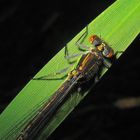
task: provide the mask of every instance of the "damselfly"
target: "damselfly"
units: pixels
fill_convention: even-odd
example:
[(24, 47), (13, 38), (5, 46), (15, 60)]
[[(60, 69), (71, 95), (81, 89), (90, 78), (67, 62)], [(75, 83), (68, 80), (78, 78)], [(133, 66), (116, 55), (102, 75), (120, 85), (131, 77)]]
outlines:
[[(68, 61), (70, 64), (70, 59), (79, 56), (79, 58), (76, 65), (74, 66), (70, 72), (68, 72), (66, 76), (67, 76), (65, 81), (60, 87), (53, 95), (47, 103), (43, 103), (45, 104), (40, 108), (38, 112), (22, 130), (17, 139), (18, 140), (34, 139), (37, 135), (39, 135), (43, 128), (47, 126), (52, 118), (60, 107), (61, 107), (66, 100), (70, 96), (71, 92), (71, 90), (75, 87), (77, 87), (79, 93), (81, 90), (80, 85), (85, 83), (91, 80), (92, 79), (94, 80), (93, 84), (94, 84), (98, 81), (99, 77), (100, 70), (104, 67), (110, 68), (106, 60), (108, 60), (110, 65), (111, 63), (111, 59), (118, 53), (114, 53), (113, 49), (105, 42), (99, 37), (96, 35), (91, 36), (90, 38), (90, 42), (93, 46), (94, 47), (89, 47), (82, 44), (81, 42), (84, 40), (88, 33), (88, 27), (86, 27), (86, 32), (80, 37), (76, 43), (76, 46), (78, 46), (78, 49), (82, 51), (87, 51), (84, 53), (74, 54), (70, 56), (68, 52), (68, 48), (69, 47), (65, 46), (65, 57)], [(38, 77), (39, 78), (34, 78), (34, 80), (49, 80), (50, 78), (47, 74), (46, 76)], [(55, 73), (55, 75), (58, 75), (66, 72), (70, 68), (65, 68), (65, 69), (58, 71), (60, 72)]]

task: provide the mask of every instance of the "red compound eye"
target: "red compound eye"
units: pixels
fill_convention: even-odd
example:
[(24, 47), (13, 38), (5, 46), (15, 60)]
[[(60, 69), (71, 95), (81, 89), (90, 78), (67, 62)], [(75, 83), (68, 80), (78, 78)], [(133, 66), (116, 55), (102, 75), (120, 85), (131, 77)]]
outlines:
[(94, 41), (97, 37), (96, 35), (95, 35), (93, 35), (89, 37), (89, 41), (92, 45)]

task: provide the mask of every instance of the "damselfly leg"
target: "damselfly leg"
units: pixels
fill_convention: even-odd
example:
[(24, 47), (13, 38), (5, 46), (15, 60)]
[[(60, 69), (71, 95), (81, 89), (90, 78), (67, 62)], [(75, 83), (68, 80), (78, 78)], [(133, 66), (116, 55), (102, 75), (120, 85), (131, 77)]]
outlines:
[[(88, 33), (88, 26), (86, 26), (86, 30), (79, 38), (76, 42), (75, 44), (78, 48), (80, 51), (89, 51), (90, 47), (86, 46), (87, 45), (82, 44), (86, 37), (87, 37)], [(72, 58), (78, 57), (84, 54), (83, 52), (70, 55), (69, 52), (67, 44), (65, 47), (65, 57), (68, 61), (69, 64), (70, 62), (70, 64), (75, 62), (76, 61), (71, 61)]]
[(69, 64), (75, 63), (77, 60), (77, 59), (72, 61), (73, 58), (76, 58), (84, 54), (83, 52), (72, 54), (70, 56), (68, 49), (67, 44), (65, 47), (65, 56), (64, 56), (66, 60), (67, 60)]
[(82, 44), (86, 37), (87, 37), (88, 33), (88, 26), (86, 26), (86, 30), (80, 37), (75, 44), (78, 48), (80, 51), (89, 51), (90, 47), (86, 46), (87, 45)]
[(42, 76), (37, 78), (33, 78), (32, 80), (58, 80), (65, 79), (67, 76), (73, 65), (71, 65), (67, 67), (54, 73), (51, 73), (47, 75)]

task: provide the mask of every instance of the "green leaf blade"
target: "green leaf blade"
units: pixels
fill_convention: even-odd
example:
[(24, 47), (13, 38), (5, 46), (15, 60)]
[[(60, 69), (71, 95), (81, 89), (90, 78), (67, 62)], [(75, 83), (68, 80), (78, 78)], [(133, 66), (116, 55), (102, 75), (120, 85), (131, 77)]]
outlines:
[[(88, 41), (88, 37), (93, 34), (101, 35), (102, 39), (106, 41), (110, 45), (112, 45), (112, 48), (116, 51), (123, 51), (127, 49), (127, 48), (139, 33), (140, 31), (140, 11), (139, 13), (140, 5), (139, 0), (127, 1), (129, 0), (118, 0), (89, 24), (89, 32), (87, 37), (84, 42), (84, 44), (90, 45)], [(43, 102), (48, 100), (64, 81), (65, 80), (59, 80), (61, 81), (55, 80), (57, 81), (30, 81), (20, 93), (10, 104), (0, 116), (0, 139), (14, 139), (18, 136), (20, 132), (40, 107)], [(85, 97), (76, 93), (63, 105), (63, 106), (58, 112), (52, 121), (46, 129), (42, 133), (39, 139), (43, 140), (51, 134), (55, 129), (64, 119), (74, 108), (74, 107)], [(68, 66), (67, 62), (64, 58), (64, 48), (59, 53), (54, 56), (35, 77), (37, 77), (51, 73)], [(77, 40), (85, 30), (85, 27), (81, 32), (68, 43), (68, 47), (71, 53), (79, 52), (75, 45), (75, 43)], [(90, 91), (87, 91), (86, 95)], [(18, 126), (16, 130), (15, 126)], [(59, 61), (59, 66), (58, 64)]]

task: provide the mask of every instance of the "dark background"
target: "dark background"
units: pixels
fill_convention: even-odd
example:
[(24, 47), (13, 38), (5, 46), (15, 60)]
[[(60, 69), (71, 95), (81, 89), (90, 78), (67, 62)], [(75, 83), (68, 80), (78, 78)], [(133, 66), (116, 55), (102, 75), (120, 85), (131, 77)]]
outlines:
[[(5, 0), (1, 0), (0, 3), (0, 111), (1, 113), (10, 102), (26, 84), (55, 54), (83, 28), (110, 5), (115, 1), (113, 0), (109, 1), (87, 0), (74, 0), (68, 1), (64, 0), (52, 1), (40, 1), (14, 0), (10, 2)], [(71, 114), (50, 137), (49, 140), (57, 140), (55, 139), (68, 140), (111, 140), (125, 139), (134, 140), (138, 136), (139, 138), (140, 124), (140, 108), (136, 107), (127, 109), (119, 109), (113, 106), (114, 102), (119, 99), (129, 97), (139, 97), (140, 89), (139, 90), (140, 79), (139, 68), (140, 61), (139, 36), (135, 40), (123, 55), (112, 67), (97, 85)]]

